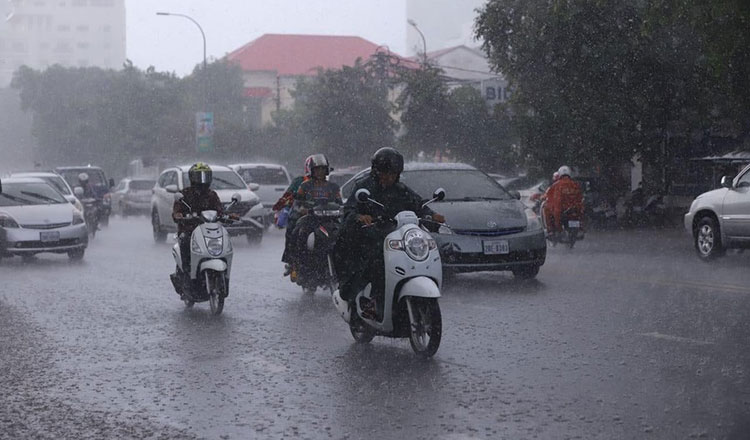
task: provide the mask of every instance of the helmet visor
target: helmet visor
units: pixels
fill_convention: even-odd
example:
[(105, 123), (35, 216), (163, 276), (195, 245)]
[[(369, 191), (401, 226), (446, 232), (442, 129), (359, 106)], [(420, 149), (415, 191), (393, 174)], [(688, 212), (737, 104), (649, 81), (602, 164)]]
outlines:
[(192, 171), (190, 174), (190, 178), (191, 184), (211, 184), (211, 171)]

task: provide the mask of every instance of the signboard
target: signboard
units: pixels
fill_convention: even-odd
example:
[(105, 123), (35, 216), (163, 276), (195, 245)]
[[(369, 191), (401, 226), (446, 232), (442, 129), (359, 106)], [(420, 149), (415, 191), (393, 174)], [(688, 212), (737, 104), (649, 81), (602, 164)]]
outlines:
[(212, 112), (196, 112), (196, 144), (197, 152), (202, 153), (209, 153), (214, 151), (213, 135), (214, 131), (214, 120)]

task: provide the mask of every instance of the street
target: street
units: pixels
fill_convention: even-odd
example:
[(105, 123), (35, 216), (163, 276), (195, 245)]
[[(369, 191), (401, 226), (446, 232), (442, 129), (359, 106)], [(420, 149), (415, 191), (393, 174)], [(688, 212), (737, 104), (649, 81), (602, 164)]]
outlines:
[(282, 275), (283, 231), (271, 230), (258, 248), (236, 236), (230, 291), (222, 316), (211, 316), (206, 302), (187, 310), (168, 281), (174, 267), (169, 244), (154, 244), (148, 218), (116, 218), (91, 242), (82, 263), (72, 263), (64, 256), (42, 254), (26, 264), (19, 257), (0, 261), (0, 438), (207, 438), (236, 439), (259, 438), (622, 439), (749, 438), (750, 425), (750, 253), (733, 252), (709, 265), (696, 258), (691, 239), (682, 229), (592, 232), (573, 249), (549, 247), (547, 261), (534, 281), (517, 281), (508, 273), (461, 274), (446, 280), (440, 304), (443, 315), (443, 340), (434, 359), (417, 359), (406, 340), (376, 338), (370, 345), (357, 345), (325, 292), (308, 295)]

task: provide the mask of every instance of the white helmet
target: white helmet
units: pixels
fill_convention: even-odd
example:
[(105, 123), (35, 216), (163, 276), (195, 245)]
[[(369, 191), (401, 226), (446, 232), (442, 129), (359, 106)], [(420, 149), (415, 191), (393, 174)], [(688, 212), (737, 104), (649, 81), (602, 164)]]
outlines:
[(565, 176), (571, 177), (571, 170), (568, 166), (564, 165), (559, 168), (557, 173), (561, 179), (564, 175)]
[(89, 177), (87, 173), (83, 172), (78, 175), (78, 180), (81, 182), (87, 182), (89, 179)]

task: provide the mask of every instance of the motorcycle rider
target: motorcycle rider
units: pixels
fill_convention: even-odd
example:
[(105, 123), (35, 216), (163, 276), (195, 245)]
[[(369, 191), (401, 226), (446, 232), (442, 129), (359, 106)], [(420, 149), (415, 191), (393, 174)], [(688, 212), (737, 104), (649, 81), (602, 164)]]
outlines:
[(299, 266), (301, 257), (304, 252), (306, 239), (314, 225), (314, 218), (307, 216), (308, 210), (320, 205), (331, 203), (343, 204), (338, 184), (326, 180), (331, 170), (327, 157), (323, 154), (315, 154), (308, 157), (305, 167), (309, 172), (309, 178), (301, 183), (294, 197), (293, 212), (297, 213), (298, 220), (295, 225), (292, 235), (294, 239), (291, 250), (293, 265)]
[[(174, 201), (172, 217), (178, 227), (178, 240), (182, 262), (182, 272), (189, 277), (190, 269), (190, 257), (191, 253), (190, 244), (192, 233), (202, 222), (196, 217), (187, 218), (187, 215), (193, 213), (197, 215), (206, 210), (215, 210), (221, 217), (224, 213), (223, 206), (217, 193), (210, 189), (212, 178), (212, 170), (206, 163), (198, 162), (189, 168), (188, 175), (190, 186), (182, 190), (183, 199)], [(185, 204), (190, 205), (192, 211)]]
[[(371, 169), (369, 175), (357, 181), (350, 196), (345, 204), (343, 222), (334, 250), (334, 262), (339, 280), (340, 296), (351, 304), (359, 291), (369, 283), (373, 285), (373, 300), (368, 301), (364, 298), (360, 305), (366, 317), (373, 319), (382, 313), (381, 308), (384, 285), (383, 241), (388, 232), (372, 226), (377, 216), (383, 214), (391, 219), (401, 211), (412, 211), (422, 218), (430, 215), (435, 222), (443, 223), (445, 219), (442, 215), (434, 213), (429, 207), (423, 207), (424, 200), (415, 192), (399, 181), (404, 165), (404, 158), (395, 148), (385, 147), (376, 151), (371, 158)], [(359, 203), (354, 195), (358, 189), (368, 189), (372, 198), (385, 206), (384, 209), (369, 203)]]
[[(299, 176), (294, 179), (284, 193), (273, 206), (273, 211), (280, 211), (285, 207), (293, 207), (295, 196), (301, 184), (305, 181), (311, 179), (311, 172), (309, 165), (312, 156), (308, 156), (304, 163), (304, 172), (303, 176)], [(294, 237), (293, 233), (299, 216), (294, 210), (291, 210), (288, 216), (285, 234), (285, 245), (281, 260), (285, 263), (285, 271), (283, 276), (291, 275), (292, 270), (292, 265), (293, 253), (292, 249), (293, 245)]]
[(87, 173), (83, 172), (78, 175), (78, 179), (79, 185), (83, 190), (83, 198), (95, 198), (95, 193), (92, 186), (89, 181), (89, 177)]
[(552, 235), (562, 232), (562, 214), (567, 211), (569, 215), (581, 220), (583, 220), (584, 207), (583, 202), (583, 193), (579, 184), (571, 178), (571, 171), (568, 166), (564, 165), (558, 169), (559, 180), (549, 187), (546, 194), (547, 202), (545, 205), (545, 223), (548, 228), (548, 233)]

